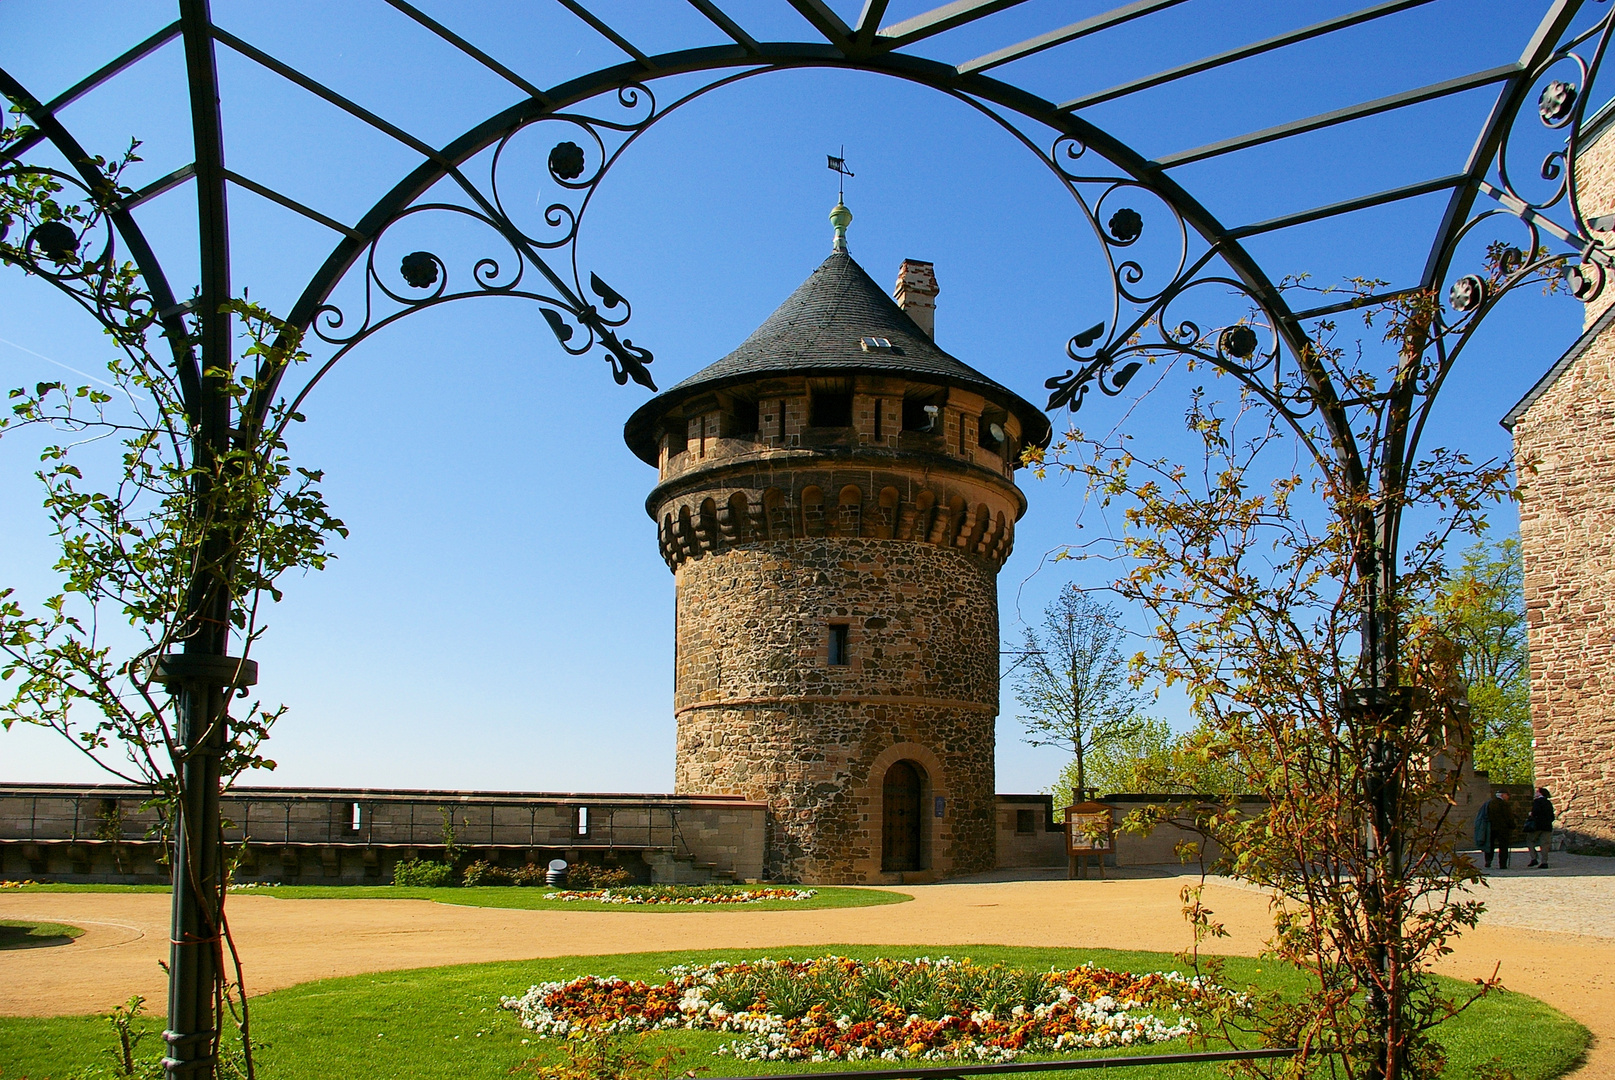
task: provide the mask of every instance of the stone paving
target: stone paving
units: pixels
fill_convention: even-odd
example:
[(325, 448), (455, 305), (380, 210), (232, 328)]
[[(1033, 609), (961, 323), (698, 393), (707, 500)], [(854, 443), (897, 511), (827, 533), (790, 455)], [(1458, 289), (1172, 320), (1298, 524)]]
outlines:
[(1487, 877), (1487, 887), (1474, 892), (1488, 907), (1483, 921), (1490, 926), (1508, 926), (1615, 939), (1615, 858), (1576, 856), (1557, 851), (1550, 854), (1548, 868), (1526, 868), (1527, 857), (1523, 851), (1512, 853), (1509, 870), (1492, 870)]

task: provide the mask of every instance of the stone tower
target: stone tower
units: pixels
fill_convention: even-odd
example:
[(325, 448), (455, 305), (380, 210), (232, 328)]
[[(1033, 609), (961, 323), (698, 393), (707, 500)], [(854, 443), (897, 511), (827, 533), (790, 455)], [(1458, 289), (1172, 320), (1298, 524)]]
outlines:
[(991, 869), (995, 863), (994, 726), (999, 700), (999, 644), (996, 578), (1027, 502), (1012, 480), (1023, 445), (1046, 443), (1050, 424), (1035, 406), (938, 348), (930, 338), (936, 287), (929, 263), (905, 262), (894, 302), (845, 251), (845, 228), (852, 214), (837, 204), (835, 248), (829, 258), (736, 350), (637, 409), (625, 427), (628, 446), (660, 474), (646, 505), (676, 584), (675, 645), (676, 791), (739, 795), (769, 804), (766, 867), (773, 878), (822, 883), (919, 881)]

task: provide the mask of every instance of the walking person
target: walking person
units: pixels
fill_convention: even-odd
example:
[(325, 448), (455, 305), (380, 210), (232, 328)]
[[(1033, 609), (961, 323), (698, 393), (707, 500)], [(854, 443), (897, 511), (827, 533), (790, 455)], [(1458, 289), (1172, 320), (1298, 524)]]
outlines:
[(1476, 849), (1484, 854), (1484, 868), (1491, 869), (1492, 853), (1490, 843), (1490, 831), (1488, 817), (1488, 808), (1490, 804), (1490, 800), (1482, 804), (1474, 820), (1474, 842)]
[(1551, 846), (1551, 837), (1555, 813), (1548, 788), (1539, 787), (1532, 802), (1529, 815), (1525, 824), (1525, 843), (1530, 859), (1527, 867), (1549, 868), (1545, 857)]
[(1483, 850), (1485, 866), (1490, 869), (1494, 850), (1497, 856), (1499, 869), (1508, 869), (1509, 849), (1516, 828), (1508, 793), (1504, 791), (1497, 791), (1483, 809), (1486, 820), (1487, 830)]

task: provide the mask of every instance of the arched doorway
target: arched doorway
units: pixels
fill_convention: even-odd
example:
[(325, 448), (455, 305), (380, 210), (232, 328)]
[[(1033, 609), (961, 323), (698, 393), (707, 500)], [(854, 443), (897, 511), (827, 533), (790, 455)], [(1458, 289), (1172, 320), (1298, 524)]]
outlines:
[(881, 870), (890, 872), (921, 870), (921, 804), (925, 773), (915, 762), (905, 760), (897, 762), (886, 771), (883, 783), (882, 846)]

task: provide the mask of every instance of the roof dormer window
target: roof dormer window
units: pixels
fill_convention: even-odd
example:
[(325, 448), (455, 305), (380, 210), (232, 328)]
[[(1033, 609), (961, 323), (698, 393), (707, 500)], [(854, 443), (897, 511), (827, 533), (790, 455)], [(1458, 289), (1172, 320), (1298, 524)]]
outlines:
[(864, 336), (859, 341), (864, 352), (892, 352), (894, 347), (890, 339), (884, 337)]

